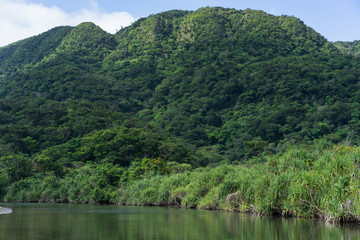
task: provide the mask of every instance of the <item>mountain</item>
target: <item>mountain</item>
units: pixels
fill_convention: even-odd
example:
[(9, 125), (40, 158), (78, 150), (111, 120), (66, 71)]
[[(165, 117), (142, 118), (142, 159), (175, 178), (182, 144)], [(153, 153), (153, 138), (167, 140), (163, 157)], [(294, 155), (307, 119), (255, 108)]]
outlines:
[(340, 41), (334, 42), (334, 45), (343, 53), (349, 55), (360, 56), (360, 41), (358, 40), (359, 41), (348, 42)]
[(8, 75), (13, 73), (20, 69), (29, 68), (53, 52), (56, 47), (60, 44), (63, 39), (72, 29), (72, 27), (57, 27), (38, 36), (33, 37), (17, 42), (5, 47), (0, 48), (0, 76), (6, 74)]
[[(136, 130), (136, 136), (143, 136), (136, 140), (124, 140), (124, 144), (140, 154), (129, 154), (136, 159), (147, 157), (169, 159), (178, 152), (182, 152), (171, 160), (199, 165), (215, 164), (222, 161), (245, 162), (251, 157), (280, 152), (289, 144), (309, 143), (315, 139), (329, 143), (345, 142), (358, 144), (360, 127), (359, 94), (360, 59), (342, 54), (336, 46), (295, 17), (270, 15), (262, 11), (205, 7), (195, 11), (170, 11), (143, 18), (113, 35), (104, 31), (92, 23), (83, 23), (75, 27), (59, 27), (37, 36), (0, 48), (0, 156), (21, 155), (33, 160), (40, 156), (47, 156), (53, 162), (71, 167), (72, 162), (101, 161), (105, 159), (115, 159), (125, 155), (114, 145), (101, 145), (127, 134), (123, 127)], [(50, 155), (55, 148), (66, 151), (65, 155)], [(152, 150), (144, 150), (144, 141), (149, 141)], [(127, 158), (122, 164), (127, 167), (132, 161)]]

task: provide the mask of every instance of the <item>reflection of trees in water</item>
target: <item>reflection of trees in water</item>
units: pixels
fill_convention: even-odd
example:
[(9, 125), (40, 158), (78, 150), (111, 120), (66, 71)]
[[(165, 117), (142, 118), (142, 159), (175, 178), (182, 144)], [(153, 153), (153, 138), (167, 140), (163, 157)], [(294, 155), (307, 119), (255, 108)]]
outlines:
[(304, 219), (273, 217), (263, 217), (251, 216), (238, 213), (217, 211), (207, 211), (186, 209), (151, 207), (96, 206), (90, 205), (34, 204), (9, 204), (16, 214), (11, 214), (6, 217), (0, 217), (0, 239), (10, 239), (14, 240), (27, 239), (31, 240), (44, 239), (74, 239), (83, 240), (102, 239), (106, 240), (115, 239), (167, 239), (171, 240), (180, 239), (267, 239), (271, 240), (284, 239), (359, 239), (360, 233), (358, 226), (348, 227), (341, 227), (334, 225), (328, 225), (323, 222)]

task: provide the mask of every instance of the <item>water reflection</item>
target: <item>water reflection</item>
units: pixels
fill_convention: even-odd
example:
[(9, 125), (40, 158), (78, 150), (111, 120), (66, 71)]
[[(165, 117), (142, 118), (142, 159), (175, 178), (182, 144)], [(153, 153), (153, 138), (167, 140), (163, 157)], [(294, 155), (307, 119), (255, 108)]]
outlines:
[(235, 213), (218, 212), (165, 208), (130, 207), (114, 206), (63, 205), (59, 204), (6, 204), (5, 206), (13, 209), (13, 214), (0, 215), (0, 239), (23, 240), (53, 239), (51, 240), (64, 239), (88, 240), (94, 239), (111, 240), (116, 239), (120, 240), (125, 239), (225, 239), (267, 239), (271, 240), (290, 239), (360, 239), (360, 229), (357, 225), (352, 227), (338, 227), (314, 221), (302, 219), (265, 218), (246, 216)]

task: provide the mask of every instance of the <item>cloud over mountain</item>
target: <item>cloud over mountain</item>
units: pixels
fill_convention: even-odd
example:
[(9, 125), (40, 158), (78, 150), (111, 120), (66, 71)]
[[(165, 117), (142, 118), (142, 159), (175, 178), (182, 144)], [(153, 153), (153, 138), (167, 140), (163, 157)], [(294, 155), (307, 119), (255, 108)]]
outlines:
[(98, 7), (96, 2), (92, 1), (89, 8), (84, 8), (72, 13), (68, 13), (55, 6), (49, 7), (39, 4), (32, 3), (28, 1), (16, 0), (0, 0), (0, 21), (2, 26), (0, 29), (0, 47), (28, 37), (39, 34), (56, 26), (65, 25), (69, 25), (74, 26), (85, 21), (91, 21), (98, 25), (103, 29), (111, 33), (114, 33), (123, 26), (128, 26), (136, 19), (130, 14), (126, 12), (114, 12), (110, 13), (101, 11)]

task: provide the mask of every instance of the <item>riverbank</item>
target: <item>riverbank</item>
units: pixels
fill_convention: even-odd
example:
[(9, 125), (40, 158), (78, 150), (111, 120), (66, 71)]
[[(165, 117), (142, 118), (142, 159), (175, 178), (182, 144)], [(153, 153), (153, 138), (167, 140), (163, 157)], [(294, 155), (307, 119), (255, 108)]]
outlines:
[(167, 173), (151, 172), (145, 172), (136, 175), (138, 169), (131, 167), (120, 176), (137, 176), (137, 179), (128, 177), (126, 181), (115, 182), (112, 178), (114, 172), (110, 165), (99, 165), (89, 164), (79, 168), (62, 177), (51, 175), (40, 175), (13, 183), (8, 188), (3, 200), (7, 202), (81, 203), (103, 204), (108, 203), (142, 206), (172, 206), (176, 207), (241, 212), (259, 215), (274, 215), (318, 219), (333, 223), (348, 222), (360, 222), (360, 157), (360, 147), (339, 146), (331, 148), (288, 147), (287, 151), (272, 156), (268, 156), (256, 163), (243, 165), (222, 165), (214, 168), (208, 167)]
[(7, 208), (3, 207), (0, 206), (0, 215), (5, 214), (7, 214), (12, 213), (12, 209)]
[(204, 168), (189, 172), (165, 176), (158, 176), (136, 180), (118, 191), (120, 196), (119, 203), (127, 205), (134, 205), (177, 206), (187, 208), (194, 208), (210, 210), (221, 210), (248, 213), (258, 215), (273, 215), (303, 218), (320, 219), (330, 223), (340, 223), (347, 222), (356, 223), (360, 222), (360, 191), (358, 187), (360, 183), (360, 148), (341, 146), (323, 150), (300, 148), (289, 148), (285, 153), (267, 157), (263, 163), (251, 165), (241, 165), (237, 166), (225, 165), (214, 168)]

